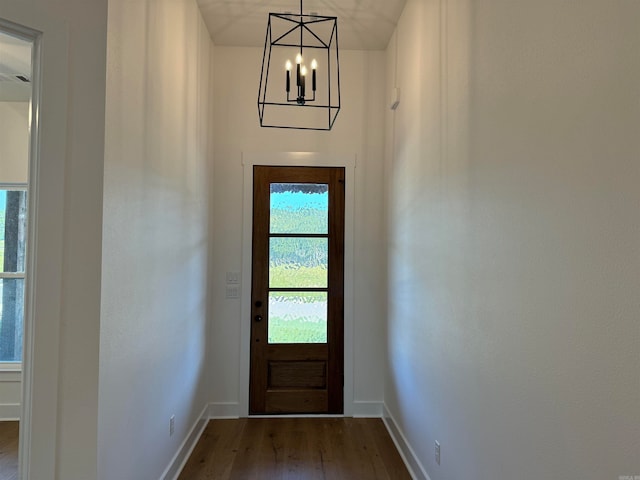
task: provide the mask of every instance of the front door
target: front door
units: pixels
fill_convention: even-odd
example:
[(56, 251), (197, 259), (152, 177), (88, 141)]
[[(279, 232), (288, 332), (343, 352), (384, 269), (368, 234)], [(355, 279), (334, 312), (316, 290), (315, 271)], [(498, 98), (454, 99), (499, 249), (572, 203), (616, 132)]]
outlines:
[(344, 284), (344, 168), (254, 166), (253, 208), (252, 307), (250, 393), (250, 414), (314, 413), (343, 413), (343, 376), (344, 354), (343, 350)]

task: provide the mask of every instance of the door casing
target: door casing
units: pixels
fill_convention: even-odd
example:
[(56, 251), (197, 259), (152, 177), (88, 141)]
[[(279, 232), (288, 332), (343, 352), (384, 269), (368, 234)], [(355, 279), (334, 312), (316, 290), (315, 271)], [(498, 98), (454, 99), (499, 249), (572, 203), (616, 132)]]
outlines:
[(238, 405), (230, 404), (221, 405), (217, 412), (222, 416), (236, 416), (245, 417), (249, 415), (250, 346), (251, 330), (251, 274), (253, 202), (253, 165), (282, 166), (300, 166), (345, 167), (345, 195), (344, 294), (345, 298), (344, 313), (344, 416), (352, 416), (354, 411), (354, 360), (353, 356), (354, 334), (354, 215), (356, 154), (331, 154), (315, 152), (281, 152), (277, 153), (245, 152), (242, 154), (243, 176), (243, 218), (242, 241), (242, 272), (241, 305), (239, 399)]

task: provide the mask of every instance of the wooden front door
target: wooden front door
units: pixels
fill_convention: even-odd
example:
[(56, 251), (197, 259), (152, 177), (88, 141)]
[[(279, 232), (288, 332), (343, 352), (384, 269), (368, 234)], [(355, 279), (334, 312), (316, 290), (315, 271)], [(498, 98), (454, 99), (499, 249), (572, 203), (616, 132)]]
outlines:
[(343, 413), (344, 235), (344, 168), (254, 166), (253, 199), (252, 305), (250, 396), (250, 414), (299, 413)]

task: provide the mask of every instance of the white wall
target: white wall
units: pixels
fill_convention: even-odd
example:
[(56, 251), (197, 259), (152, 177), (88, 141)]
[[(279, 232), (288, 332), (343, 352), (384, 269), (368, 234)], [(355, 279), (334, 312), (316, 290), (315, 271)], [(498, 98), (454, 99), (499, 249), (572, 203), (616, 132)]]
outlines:
[[(331, 132), (317, 132), (260, 128), (258, 121), (257, 96), (262, 56), (262, 48), (215, 47), (214, 93), (216, 106), (213, 129), (215, 137), (213, 205), (212, 217), (215, 240), (213, 252), (212, 287), (213, 334), (210, 344), (212, 358), (209, 367), (213, 389), (213, 401), (222, 413), (246, 415), (238, 410), (242, 387), (239, 383), (241, 374), (241, 322), (248, 320), (240, 317), (241, 300), (225, 299), (225, 271), (241, 271), (242, 257), (243, 179), (242, 152), (263, 153), (296, 151), (356, 155), (355, 183), (346, 187), (355, 189), (355, 292), (353, 300), (355, 315), (355, 342), (344, 351), (354, 359), (354, 398), (346, 398), (347, 404), (356, 401), (360, 410), (380, 408), (383, 394), (383, 336), (384, 282), (380, 260), (383, 256), (382, 177), (384, 137), (384, 52), (340, 51), (343, 107)], [(250, 278), (242, 278), (242, 289), (250, 289)]]
[[(209, 139), (211, 41), (194, 0), (111, 0), (109, 5), (102, 298), (100, 352), (100, 390), (98, 479), (159, 479), (204, 409), (208, 399), (205, 385), (207, 322), (208, 204), (211, 191)], [(169, 436), (169, 418), (175, 414), (175, 434)]]
[(31, 434), (21, 436), (22, 446), (29, 439), (29, 447), (22, 450), (30, 460), (30, 470), (22, 476), (43, 480), (56, 478), (85, 479), (95, 478), (97, 447), (98, 343), (99, 330), (102, 188), (104, 140), (104, 98), (107, 1), (57, 0), (34, 0), (27, 2), (0, 0), (0, 17), (42, 32), (42, 98), (39, 121), (40, 129), (39, 147), (41, 154), (39, 168), (33, 174), (32, 205), (38, 209), (29, 211), (37, 227), (31, 230), (36, 236), (32, 258), (37, 274), (33, 277), (35, 296), (26, 308), (34, 318), (27, 334), (27, 346), (33, 353), (32, 363), (25, 366), (25, 388), (31, 391), (32, 406), (25, 413), (22, 424)]
[(28, 153), (29, 141), (29, 102), (0, 102), (0, 183), (26, 183), (27, 179), (29, 159)]
[[(404, 100), (395, 114), (388, 115), (388, 137), (394, 140), (387, 162), (390, 203), (388, 228), (389, 250), (388, 372), (385, 397), (386, 406), (431, 479), (521, 480), (558, 479), (602, 480), (640, 474), (640, 338), (638, 292), (640, 288), (640, 144), (638, 135), (640, 122), (640, 4), (633, 0), (532, 1), (409, 0), (398, 26), (398, 80)], [(388, 78), (392, 80), (396, 49), (393, 40), (388, 49)], [(434, 439), (441, 442), (442, 465), (435, 465), (433, 451)]]

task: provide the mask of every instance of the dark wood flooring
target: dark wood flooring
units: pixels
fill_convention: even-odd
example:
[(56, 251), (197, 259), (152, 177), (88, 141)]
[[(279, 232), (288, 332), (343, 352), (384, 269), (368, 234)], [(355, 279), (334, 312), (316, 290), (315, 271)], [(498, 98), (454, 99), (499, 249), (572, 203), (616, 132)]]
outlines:
[(19, 426), (19, 422), (15, 421), (0, 421), (0, 480), (18, 480), (18, 448)]
[(178, 480), (249, 479), (272, 480), (309, 480), (313, 479), (350, 480), (370, 480), (379, 479), (402, 480), (411, 478), (381, 419), (327, 418), (252, 418), (232, 420), (210, 420)]

